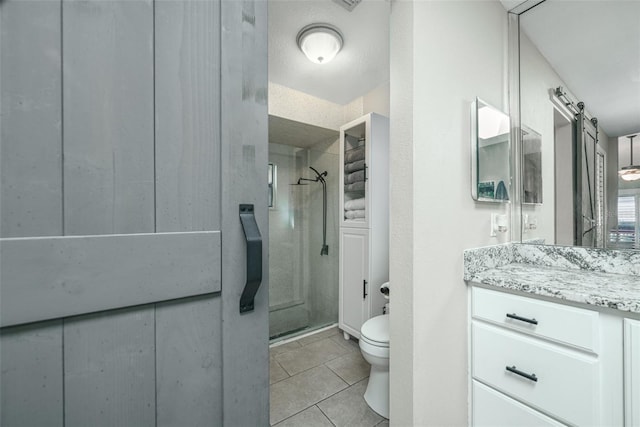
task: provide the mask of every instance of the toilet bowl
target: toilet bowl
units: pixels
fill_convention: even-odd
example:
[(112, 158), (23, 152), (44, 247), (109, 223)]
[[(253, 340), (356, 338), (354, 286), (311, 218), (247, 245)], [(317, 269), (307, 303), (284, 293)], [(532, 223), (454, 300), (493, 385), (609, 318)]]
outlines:
[(370, 408), (383, 417), (389, 418), (389, 319), (388, 315), (379, 315), (368, 320), (362, 325), (359, 344), (364, 359), (371, 365), (371, 369), (368, 383), (364, 398)]

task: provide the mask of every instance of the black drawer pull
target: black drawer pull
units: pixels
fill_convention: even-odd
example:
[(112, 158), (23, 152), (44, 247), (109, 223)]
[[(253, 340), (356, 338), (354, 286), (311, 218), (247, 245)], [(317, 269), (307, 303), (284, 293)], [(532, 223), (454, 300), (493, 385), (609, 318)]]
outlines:
[(506, 365), (506, 370), (513, 373), (523, 377), (534, 382), (537, 382), (538, 380), (537, 376), (534, 374), (528, 374), (519, 370), (514, 366), (510, 367)]
[(367, 293), (367, 281), (365, 280), (363, 280), (363, 299), (365, 299), (368, 294)]
[(522, 317), (514, 313), (512, 314), (507, 313), (506, 316), (506, 317), (517, 320), (535, 325), (539, 324), (538, 323), (538, 322), (535, 318), (531, 319)]

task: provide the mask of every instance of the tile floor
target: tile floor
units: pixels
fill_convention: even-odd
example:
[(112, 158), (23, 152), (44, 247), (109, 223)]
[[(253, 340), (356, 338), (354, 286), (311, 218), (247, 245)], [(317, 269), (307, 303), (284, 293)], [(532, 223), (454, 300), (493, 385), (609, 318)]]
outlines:
[(352, 427), (388, 426), (388, 421), (371, 410), (364, 400), (363, 395), (367, 384), (370, 367), (362, 357), (357, 342), (353, 340), (345, 341), (339, 329), (335, 327), (282, 345), (275, 346), (270, 349), (270, 422), (272, 426), (283, 427), (347, 426)]

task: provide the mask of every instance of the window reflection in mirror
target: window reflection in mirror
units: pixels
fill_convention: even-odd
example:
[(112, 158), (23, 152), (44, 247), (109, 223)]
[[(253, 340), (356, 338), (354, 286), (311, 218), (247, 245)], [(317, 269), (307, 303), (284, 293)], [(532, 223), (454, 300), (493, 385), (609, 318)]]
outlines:
[(474, 200), (505, 203), (509, 202), (510, 165), (509, 158), (510, 146), (509, 142), (510, 122), (509, 116), (496, 108), (477, 98), (472, 107), (472, 196)]

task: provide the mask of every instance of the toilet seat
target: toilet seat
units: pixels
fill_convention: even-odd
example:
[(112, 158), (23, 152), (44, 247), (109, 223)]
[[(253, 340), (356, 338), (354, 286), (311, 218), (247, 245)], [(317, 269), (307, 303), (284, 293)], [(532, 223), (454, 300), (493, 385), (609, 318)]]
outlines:
[(375, 357), (383, 359), (389, 359), (390, 350), (388, 345), (386, 346), (377, 345), (368, 341), (361, 336), (359, 343), (359, 348), (360, 346), (361, 351)]
[(361, 335), (360, 339), (373, 346), (389, 348), (389, 319), (388, 315), (379, 315), (368, 320), (361, 326)]

